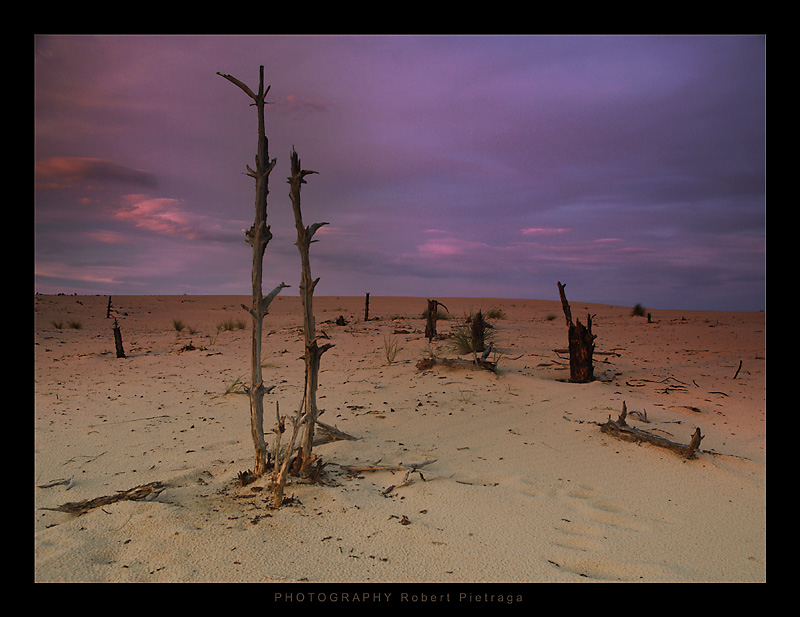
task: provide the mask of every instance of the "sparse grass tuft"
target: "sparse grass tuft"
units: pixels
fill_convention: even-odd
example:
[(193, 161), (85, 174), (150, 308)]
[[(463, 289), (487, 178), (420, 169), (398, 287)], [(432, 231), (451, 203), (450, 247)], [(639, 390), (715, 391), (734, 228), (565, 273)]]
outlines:
[(217, 325), (217, 332), (224, 331), (231, 331), (237, 329), (246, 329), (246, 322), (240, 319), (238, 320), (228, 319)]
[(79, 321), (68, 321), (68, 326), (69, 328), (78, 330), (82, 328), (83, 327), (81, 322)]
[(391, 364), (394, 362), (398, 353), (402, 348), (399, 344), (398, 340), (392, 336), (384, 337), (384, 350), (388, 363)]
[(485, 317), (489, 319), (505, 319), (505, 312), (501, 309), (490, 309), (485, 313)]
[(179, 319), (173, 319), (172, 323), (174, 328), (177, 332), (180, 332), (185, 328), (185, 324)]
[(59, 330), (63, 328), (63, 322), (61, 321), (53, 321), (52, 324), (54, 328), (59, 329)]

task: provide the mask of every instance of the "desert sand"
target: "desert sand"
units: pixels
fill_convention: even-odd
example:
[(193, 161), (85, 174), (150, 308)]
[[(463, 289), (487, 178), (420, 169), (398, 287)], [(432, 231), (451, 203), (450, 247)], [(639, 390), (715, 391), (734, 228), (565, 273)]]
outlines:
[[(358, 439), (321, 444), (314, 449), (325, 463), (320, 484), (293, 480), (287, 489), (288, 504), (271, 510), (266, 478), (241, 487), (237, 475), (253, 467), (248, 400), (238, 384), (249, 382), (250, 329), (243, 296), (114, 296), (111, 303), (121, 331), (126, 358), (116, 357), (107, 296), (34, 296), (34, 580), (38, 582), (252, 582), (351, 583), (766, 582), (766, 490), (765, 313), (650, 310), (653, 320), (631, 316), (631, 307), (587, 304), (569, 297), (573, 318), (584, 320), (591, 312), (596, 342), (594, 383), (568, 383), (567, 329), (555, 285), (553, 301), (440, 298), (455, 319), (437, 322), (442, 335), (472, 310), (501, 310), (503, 317), (492, 320), (498, 371), (416, 367), (432, 351), (424, 335), (425, 298), (370, 297), (370, 321), (363, 321), (364, 297), (319, 297), (314, 300), (318, 332), (335, 346), (323, 355), (318, 396), (323, 421)], [(275, 388), (265, 397), (267, 443), (271, 443), (276, 406), (290, 416), (301, 402), (304, 367), (300, 299), (288, 293), (275, 300), (265, 321), (264, 379)], [(619, 415), (624, 401), (630, 425), (685, 443), (698, 426), (704, 436), (697, 455), (688, 460), (665, 448), (622, 441), (600, 431), (600, 424)], [(109, 495), (158, 480), (168, 486), (150, 501), (121, 500), (78, 516), (49, 508)], [(388, 471), (348, 473), (346, 466), (411, 464), (435, 458), (404, 485), (405, 473)], [(443, 339), (434, 349), (440, 357), (458, 357)], [(397, 356), (389, 363), (385, 342), (397, 343)]]

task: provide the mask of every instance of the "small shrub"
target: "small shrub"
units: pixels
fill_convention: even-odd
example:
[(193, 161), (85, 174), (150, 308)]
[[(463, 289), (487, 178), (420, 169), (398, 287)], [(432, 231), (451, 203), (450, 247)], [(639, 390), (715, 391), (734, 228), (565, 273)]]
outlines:
[(181, 332), (185, 327), (185, 325), (181, 320), (177, 319), (173, 319), (173, 325), (174, 329), (178, 332)]
[(505, 319), (505, 312), (501, 309), (490, 309), (486, 312), (485, 317), (489, 319)]
[(399, 344), (399, 343), (395, 337), (389, 336), (391, 337), (384, 337), (384, 350), (388, 363), (390, 364), (394, 361), (396, 357), (398, 352), (402, 349)]
[(546, 321), (552, 321), (556, 319), (557, 317), (556, 315), (551, 313), (552, 314), (549, 314), (545, 317)]
[(646, 310), (642, 305), (637, 303), (632, 309), (631, 312), (631, 316), (645, 316), (646, 314)]

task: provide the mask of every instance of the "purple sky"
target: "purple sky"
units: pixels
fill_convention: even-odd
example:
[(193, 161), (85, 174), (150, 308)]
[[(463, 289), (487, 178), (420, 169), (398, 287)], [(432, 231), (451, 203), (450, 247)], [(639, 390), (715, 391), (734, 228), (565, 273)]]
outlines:
[(301, 271), (287, 178), (293, 145), (305, 168), (320, 172), (308, 178), (302, 194), (305, 225), (325, 220), (310, 257), (318, 295), (405, 295), (435, 298), (451, 296), (558, 299), (557, 280), (566, 283), (569, 300), (660, 309), (759, 310), (765, 307), (765, 36), (37, 36), (35, 40), (35, 291), (43, 293), (122, 294), (249, 294), (252, 255), (243, 233), (253, 222), (254, 182), (242, 172), (254, 164), (257, 128), (255, 111), (245, 93), (215, 73), (229, 73), (256, 89), (260, 64), (271, 87), (266, 115), (270, 154), (278, 163), (270, 178), (268, 218), (274, 237), (265, 254), (265, 290), (283, 281), (292, 286), (282, 293), (296, 295)]

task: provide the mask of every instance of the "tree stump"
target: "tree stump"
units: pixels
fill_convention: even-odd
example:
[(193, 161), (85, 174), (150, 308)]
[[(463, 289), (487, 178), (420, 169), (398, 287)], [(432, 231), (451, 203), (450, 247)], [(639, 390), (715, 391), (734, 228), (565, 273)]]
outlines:
[(427, 300), (428, 305), (427, 312), (427, 316), (425, 332), (425, 337), (430, 341), (437, 337), (436, 325), (438, 314), (438, 306), (442, 306), (445, 310), (449, 311), (446, 306), (436, 300)]
[(471, 331), (472, 351), (478, 353), (484, 352), (485, 348), (485, 336), (486, 322), (483, 317), (481, 310), (478, 310), (477, 314), (472, 317), (471, 326)]
[(593, 354), (595, 346), (594, 341), (596, 337), (592, 332), (592, 324), (591, 313), (587, 318), (587, 325), (585, 326), (578, 320), (573, 323), (571, 315), (571, 310), (564, 291), (565, 286), (558, 282), (559, 292), (568, 328), (568, 338), (570, 361), (570, 382), (577, 383), (588, 383), (593, 381)]
[(429, 299), (427, 302), (428, 303), (427, 316), (425, 332), (425, 336), (430, 342), (437, 336), (436, 327), (438, 301)]
[(116, 318), (115, 319), (113, 330), (115, 343), (116, 353), (116, 358), (124, 358), (126, 357), (124, 352), (122, 340), (121, 331)]

